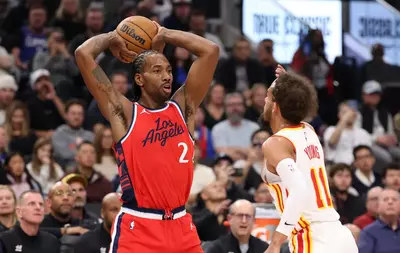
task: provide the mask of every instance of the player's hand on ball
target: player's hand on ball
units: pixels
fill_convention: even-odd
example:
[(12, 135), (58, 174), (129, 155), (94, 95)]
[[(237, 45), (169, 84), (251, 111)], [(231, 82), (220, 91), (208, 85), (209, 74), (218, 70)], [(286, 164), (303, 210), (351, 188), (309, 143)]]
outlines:
[(152, 43), (152, 50), (158, 51), (158, 52), (162, 53), (164, 49), (165, 45), (165, 42), (163, 36), (164, 31), (165, 33), (166, 28), (163, 27), (158, 24), (157, 22), (153, 21), (153, 22), (157, 27), (158, 28), (156, 36), (153, 38)]
[(137, 53), (129, 50), (128, 49), (125, 42), (122, 37), (119, 36), (115, 30), (112, 33), (109, 49), (116, 58), (125, 63), (129, 63), (133, 61), (137, 55)]

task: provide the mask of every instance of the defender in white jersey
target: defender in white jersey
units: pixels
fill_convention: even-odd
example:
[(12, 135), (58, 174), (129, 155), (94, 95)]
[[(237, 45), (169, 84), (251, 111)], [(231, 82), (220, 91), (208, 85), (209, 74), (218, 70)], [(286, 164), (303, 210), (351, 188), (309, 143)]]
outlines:
[(277, 78), (268, 90), (263, 116), (264, 120), (269, 123), (274, 133), (263, 145), (266, 167), (263, 171), (262, 178), (267, 184), (274, 198), (276, 207), (282, 214), (280, 223), (272, 237), (272, 241), (266, 253), (279, 253), (281, 245), (288, 239), (290, 248), (292, 253), (357, 253), (358, 249), (350, 231), (339, 222), (339, 214), (335, 211), (330, 193), (325, 167), (323, 150), (317, 135), (309, 124), (301, 122), (311, 111), (317, 109), (317, 100), (314, 88), (304, 79), (295, 75), (286, 73), (280, 65), (277, 70)]

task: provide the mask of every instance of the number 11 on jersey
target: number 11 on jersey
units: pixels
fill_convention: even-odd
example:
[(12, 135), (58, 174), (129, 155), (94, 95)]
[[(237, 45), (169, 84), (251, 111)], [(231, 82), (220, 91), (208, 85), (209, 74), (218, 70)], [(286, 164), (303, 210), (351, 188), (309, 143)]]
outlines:
[(316, 196), (317, 205), (319, 209), (321, 209), (329, 207), (333, 207), (333, 204), (331, 196), (329, 190), (327, 179), (325, 173), (325, 168), (319, 166), (318, 170), (314, 168), (311, 168), (310, 173), (310, 174), (315, 192)]

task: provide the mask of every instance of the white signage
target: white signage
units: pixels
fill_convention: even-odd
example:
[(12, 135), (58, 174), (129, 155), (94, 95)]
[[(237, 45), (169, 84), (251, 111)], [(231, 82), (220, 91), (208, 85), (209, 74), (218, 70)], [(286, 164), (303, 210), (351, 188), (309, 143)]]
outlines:
[(375, 2), (350, 2), (350, 34), (358, 41), (366, 46), (370, 47), (375, 44), (378, 43), (382, 44), (385, 48), (385, 59), (390, 63), (400, 65), (400, 13), (397, 11)]
[(290, 63), (294, 54), (299, 47), (300, 42), (307, 33), (308, 27), (320, 29), (323, 33), (325, 44), (325, 52), (329, 61), (333, 62), (336, 56), (342, 55), (342, 6), (340, 1), (332, 0), (328, 1), (318, 0), (243, 0), (242, 19), (242, 29), (245, 35), (253, 41), (257, 43), (262, 40), (268, 38), (274, 40), (274, 55), (277, 61), (283, 63)]

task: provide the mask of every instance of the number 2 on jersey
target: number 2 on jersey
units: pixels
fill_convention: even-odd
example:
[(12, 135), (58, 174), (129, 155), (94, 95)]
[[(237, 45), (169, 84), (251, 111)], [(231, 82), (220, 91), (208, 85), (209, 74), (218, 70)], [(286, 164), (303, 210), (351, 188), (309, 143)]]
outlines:
[(182, 142), (180, 142), (179, 144), (178, 142), (178, 147), (181, 147), (182, 145), (183, 149), (182, 152), (180, 156), (179, 161), (181, 163), (187, 163), (190, 161), (186, 159), (185, 158), (185, 157), (188, 151), (188, 147), (186, 143)]
[(318, 173), (316, 168), (311, 168), (310, 173), (316, 196), (317, 204), (318, 208), (321, 209), (328, 207), (333, 207), (332, 199), (329, 191), (328, 184), (326, 177), (324, 172), (325, 168), (319, 166)]

